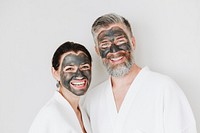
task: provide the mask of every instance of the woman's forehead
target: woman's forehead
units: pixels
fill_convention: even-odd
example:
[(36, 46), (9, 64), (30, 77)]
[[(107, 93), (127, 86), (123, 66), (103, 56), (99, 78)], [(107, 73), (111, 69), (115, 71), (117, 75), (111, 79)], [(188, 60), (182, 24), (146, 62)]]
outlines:
[(81, 56), (85, 55), (85, 57), (86, 57), (90, 58), (87, 56), (88, 55), (83, 52), (84, 51), (73, 52), (75, 51), (71, 51), (67, 52), (62, 55), (60, 60), (60, 64), (62, 64), (63, 61), (66, 56), (70, 55)]
[(82, 51), (76, 51), (78, 52), (70, 51), (65, 53), (61, 56), (61, 60), (62, 59), (68, 55), (77, 55), (75, 56), (83, 55), (83, 54), (87, 56), (87, 54)]

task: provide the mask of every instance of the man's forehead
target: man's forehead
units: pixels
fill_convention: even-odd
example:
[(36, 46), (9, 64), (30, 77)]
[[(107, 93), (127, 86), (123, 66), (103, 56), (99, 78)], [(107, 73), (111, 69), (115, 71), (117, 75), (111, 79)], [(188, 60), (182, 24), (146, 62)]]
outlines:
[(98, 37), (98, 35), (99, 35), (103, 32), (107, 31), (113, 28), (119, 28), (126, 32), (127, 31), (124, 25), (120, 24), (110, 24), (109, 26), (100, 28), (96, 33)]

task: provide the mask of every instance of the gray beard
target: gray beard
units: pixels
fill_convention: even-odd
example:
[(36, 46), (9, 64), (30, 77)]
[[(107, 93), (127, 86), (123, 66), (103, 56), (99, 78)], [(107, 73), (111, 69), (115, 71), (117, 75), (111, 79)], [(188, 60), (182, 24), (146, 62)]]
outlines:
[(121, 77), (127, 74), (128, 74), (128, 73), (135, 62), (134, 60), (134, 56), (132, 52), (131, 55), (130, 59), (122, 64), (118, 65), (114, 67), (112, 67), (109, 63), (103, 62), (104, 66), (105, 66), (107, 71), (109, 74), (110, 75), (114, 77)]

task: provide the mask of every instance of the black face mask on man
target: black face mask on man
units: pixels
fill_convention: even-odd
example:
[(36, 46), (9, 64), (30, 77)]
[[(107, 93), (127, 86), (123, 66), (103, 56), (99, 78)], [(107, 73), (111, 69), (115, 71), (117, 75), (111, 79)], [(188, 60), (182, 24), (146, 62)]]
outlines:
[(117, 26), (110, 28), (111, 29), (101, 31), (97, 37), (98, 45), (98, 49), (103, 63), (107, 70), (110, 75), (116, 77), (120, 77), (125, 75), (129, 72), (131, 68), (134, 63), (133, 51), (131, 45), (132, 45), (129, 38), (128, 37), (127, 33), (120, 27), (118, 26)]
[[(103, 31), (99, 34), (97, 38), (99, 45), (100, 56), (103, 58), (106, 58), (109, 52), (110, 53), (115, 53), (122, 50), (125, 51), (131, 51), (131, 46), (129, 45), (131, 45), (129, 41), (128, 36), (126, 34), (121, 28), (117, 27), (114, 27), (108, 30)], [(108, 46), (105, 46), (106, 45)]]

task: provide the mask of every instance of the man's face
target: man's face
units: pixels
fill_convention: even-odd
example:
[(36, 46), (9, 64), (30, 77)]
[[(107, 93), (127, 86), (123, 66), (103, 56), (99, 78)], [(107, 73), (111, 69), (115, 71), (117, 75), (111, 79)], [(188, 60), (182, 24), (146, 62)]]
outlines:
[(102, 29), (104, 30), (100, 31), (97, 37), (98, 46), (98, 50), (104, 64), (108, 71), (110, 75), (117, 77), (123, 76), (124, 75), (128, 73), (130, 69), (134, 62), (133, 55), (133, 53), (130, 40), (124, 29), (119, 26), (113, 26), (113, 27), (106, 29)]
[(62, 62), (60, 72), (61, 86), (62, 86), (70, 91), (74, 94), (78, 96), (85, 94), (90, 84), (91, 80), (91, 63), (88, 57), (82, 52), (80, 52), (77, 54), (71, 52), (70, 54), (66, 54), (61, 62)]

